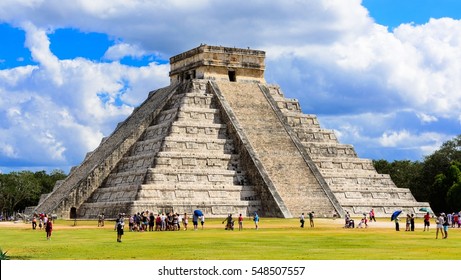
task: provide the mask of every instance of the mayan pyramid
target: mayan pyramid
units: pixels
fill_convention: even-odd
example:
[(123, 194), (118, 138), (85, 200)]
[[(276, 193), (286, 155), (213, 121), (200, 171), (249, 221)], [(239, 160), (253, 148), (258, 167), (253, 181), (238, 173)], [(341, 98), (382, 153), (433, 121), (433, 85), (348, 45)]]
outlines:
[(114, 217), (121, 212), (130, 214), (143, 211), (189, 213), (199, 208), (209, 217), (223, 217), (229, 213), (251, 215), (255, 210), (262, 216), (283, 217), (288, 218), (312, 211), (319, 217), (343, 216), (346, 211), (354, 215), (368, 213), (373, 207), (377, 216), (388, 216), (397, 209), (416, 214), (421, 207), (429, 207), (428, 203), (417, 202), (409, 189), (397, 188), (388, 175), (377, 174), (371, 160), (359, 158), (351, 145), (339, 143), (333, 131), (321, 128), (315, 115), (303, 113), (297, 100), (285, 97), (279, 86), (266, 84), (264, 77), (265, 63), (265, 51), (202, 45), (170, 58), (170, 85), (150, 92), (146, 100), (92, 152), (88, 154), (81, 164), (73, 168), (66, 179), (57, 183), (52, 192), (41, 197), (39, 204), (27, 211), (51, 213), (63, 218), (95, 218), (102, 212), (108, 217)]

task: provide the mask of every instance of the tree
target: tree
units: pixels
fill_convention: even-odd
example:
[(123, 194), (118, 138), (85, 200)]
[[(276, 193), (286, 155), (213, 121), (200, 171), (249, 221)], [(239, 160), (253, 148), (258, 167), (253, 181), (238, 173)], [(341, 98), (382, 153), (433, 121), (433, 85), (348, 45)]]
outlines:
[(438, 212), (449, 211), (447, 212), (459, 211), (461, 208), (461, 163), (454, 160), (446, 172), (438, 174), (433, 185), (431, 189), (431, 204), (432, 208)]
[[(428, 194), (428, 200), (433, 210), (437, 212), (448, 211), (447, 207), (449, 207), (447, 199), (448, 190), (452, 187), (452, 184), (448, 185), (447, 180), (452, 180), (450, 173), (455, 171), (451, 170), (454, 162), (461, 162), (461, 134), (452, 140), (445, 142), (441, 147), (441, 148), (425, 158), (421, 172), (420, 181), (422, 188), (426, 189)], [(451, 194), (455, 195), (457, 192), (457, 187), (455, 187)]]
[(3, 212), (11, 213), (18, 209), (20, 204), (30, 199), (35, 198), (40, 195), (40, 186), (38, 180), (34, 177), (34, 173), (27, 171), (22, 171), (20, 172), (13, 172), (8, 174), (2, 175), (0, 183), (0, 200), (2, 211)]
[(49, 176), (45, 171), (39, 171), (34, 173), (29, 171), (14, 172), (7, 174), (0, 174), (0, 205), (1, 211), (10, 214), (16, 211), (22, 210), (29, 206), (37, 205), (41, 194), (47, 193), (51, 192), (57, 180), (63, 180), (66, 176), (63, 171), (57, 170), (53, 170)]

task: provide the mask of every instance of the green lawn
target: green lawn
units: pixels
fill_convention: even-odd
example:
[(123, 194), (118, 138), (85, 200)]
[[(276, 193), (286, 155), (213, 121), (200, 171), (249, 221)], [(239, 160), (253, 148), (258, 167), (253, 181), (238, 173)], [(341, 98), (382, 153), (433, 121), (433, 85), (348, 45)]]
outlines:
[(415, 232), (395, 231), (392, 223), (384, 219), (370, 225), (368, 229), (343, 229), (341, 220), (317, 219), (315, 228), (310, 228), (307, 221), (307, 228), (301, 229), (297, 219), (270, 219), (262, 218), (259, 231), (254, 230), (252, 222), (245, 219), (245, 230), (224, 231), (221, 220), (208, 219), (204, 230), (167, 232), (125, 232), (122, 243), (117, 243), (113, 223), (107, 220), (105, 228), (97, 228), (97, 221), (79, 221), (75, 227), (73, 221), (56, 220), (52, 240), (48, 241), (44, 231), (32, 230), (29, 224), (10, 226), (0, 222), (0, 247), (12, 260), (98, 260), (102, 259), (123, 260), (402, 260), (461, 260), (461, 229), (449, 229), (449, 239), (435, 239), (435, 226), (428, 232), (422, 232), (422, 221), (418, 219)]

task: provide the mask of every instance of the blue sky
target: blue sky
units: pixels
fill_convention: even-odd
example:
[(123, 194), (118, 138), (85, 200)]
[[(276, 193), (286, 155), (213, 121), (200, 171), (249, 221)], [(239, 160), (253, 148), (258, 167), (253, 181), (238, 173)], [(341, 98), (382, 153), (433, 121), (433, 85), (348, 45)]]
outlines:
[(461, 2), (452, 0), (411, 0), (407, 1), (369, 0), (234, 1), (231, 6), (222, 1), (201, 0), (191, 1), (132, 0), (90, 1), (79, 0), (64, 2), (56, 0), (32, 1), (2, 0), (0, 5), (0, 172), (6, 173), (18, 170), (47, 170), (60, 169), (68, 172), (71, 167), (80, 164), (87, 152), (91, 151), (146, 98), (149, 91), (168, 85), (169, 57), (202, 44), (247, 47), (266, 51), (266, 81), (279, 84), (287, 97), (299, 99), (303, 112), (317, 115), (322, 127), (334, 130), (342, 143), (353, 145), (361, 158), (396, 160), (421, 160), (445, 142), (461, 133)]

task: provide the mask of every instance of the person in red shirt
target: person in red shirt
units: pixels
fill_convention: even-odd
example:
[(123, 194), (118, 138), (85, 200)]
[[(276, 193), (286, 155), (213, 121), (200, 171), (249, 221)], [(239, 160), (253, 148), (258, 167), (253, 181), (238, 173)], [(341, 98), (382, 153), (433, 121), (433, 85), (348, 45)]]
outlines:
[(50, 240), (51, 238), (51, 237), (53, 226), (51, 216), (47, 221), (45, 227), (47, 240)]
[(430, 223), (430, 215), (428, 211), (424, 216), (424, 230), (422, 231), (426, 231), (426, 227), (428, 232), (429, 231)]

